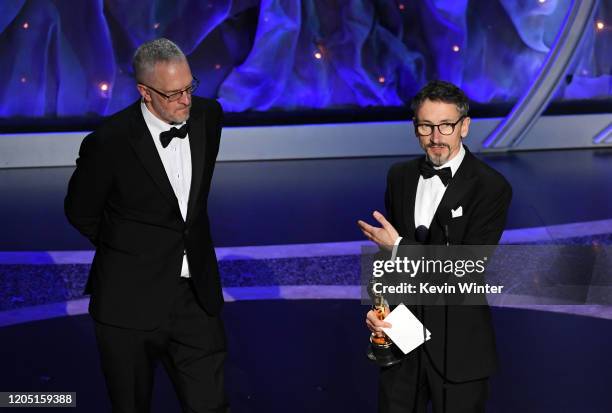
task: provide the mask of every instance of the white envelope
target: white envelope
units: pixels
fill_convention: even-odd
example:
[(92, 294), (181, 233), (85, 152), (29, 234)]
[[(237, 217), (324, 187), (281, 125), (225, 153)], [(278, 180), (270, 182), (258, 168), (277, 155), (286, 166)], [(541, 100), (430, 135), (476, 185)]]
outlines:
[(404, 304), (399, 304), (384, 320), (392, 324), (392, 328), (383, 328), (385, 333), (398, 347), (405, 354), (407, 354), (431, 338), (431, 334), (416, 317)]
[(457, 207), (459, 208), (454, 209), (456, 210), (451, 209), (451, 214), (452, 218), (457, 218), (462, 216), (463, 215), (462, 206)]

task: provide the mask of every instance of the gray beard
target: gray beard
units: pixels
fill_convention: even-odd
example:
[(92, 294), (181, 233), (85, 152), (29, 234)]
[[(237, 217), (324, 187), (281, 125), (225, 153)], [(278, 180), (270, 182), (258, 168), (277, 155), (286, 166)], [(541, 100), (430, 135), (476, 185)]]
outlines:
[(426, 156), (429, 161), (435, 166), (437, 167), (442, 166), (445, 162), (442, 161), (442, 155), (438, 156), (432, 158), (427, 152), (426, 155)]

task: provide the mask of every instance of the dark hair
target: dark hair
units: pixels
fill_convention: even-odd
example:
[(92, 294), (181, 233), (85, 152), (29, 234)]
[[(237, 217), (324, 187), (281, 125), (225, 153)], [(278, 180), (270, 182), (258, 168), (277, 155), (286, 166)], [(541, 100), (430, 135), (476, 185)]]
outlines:
[(449, 82), (438, 80), (428, 82), (416, 95), (411, 102), (411, 108), (415, 117), (417, 112), (423, 103), (427, 100), (448, 103), (455, 104), (461, 116), (468, 116), (469, 105), (467, 97), (461, 89), (455, 85)]

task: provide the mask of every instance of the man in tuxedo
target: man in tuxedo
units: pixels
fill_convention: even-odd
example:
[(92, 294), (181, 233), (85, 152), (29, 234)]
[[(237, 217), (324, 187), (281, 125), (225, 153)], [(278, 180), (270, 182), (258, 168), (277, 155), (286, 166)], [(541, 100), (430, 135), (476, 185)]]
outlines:
[(71, 224), (97, 247), (86, 288), (91, 297), (89, 310), (94, 322), (101, 362), (114, 412), (149, 412), (155, 366), (161, 360), (173, 383), (184, 412), (224, 412), (228, 409), (224, 389), (225, 332), (220, 315), (223, 299), (207, 211), (207, 200), (221, 136), (222, 109), (216, 101), (191, 96), (199, 82), (192, 74), (185, 56), (176, 44), (162, 38), (143, 44), (136, 50), (133, 60), (134, 73), (141, 99), (108, 119), (102, 126), (82, 141), (76, 169), (70, 180), (64, 210)]
[[(413, 99), (415, 133), (425, 153), (421, 158), (393, 165), (388, 174), (386, 196), (387, 219), (376, 210), (373, 215), (382, 227), (372, 226), (362, 221), (358, 223), (366, 237), (388, 251), (398, 245), (424, 244), (429, 245), (461, 244), (476, 245), (494, 245), (498, 243), (504, 228), (512, 193), (511, 187), (502, 175), (475, 157), (462, 142), (469, 132), (468, 101), (463, 91), (451, 83), (440, 81), (431, 81)], [(379, 387), (379, 412), (392, 413), (427, 412), (427, 404), (431, 401), (434, 413), (484, 412), (488, 389), (488, 378), (496, 369), (495, 343), (489, 306), (457, 306), (413, 306), (409, 307), (431, 333), (431, 339), (403, 358), (399, 364), (381, 369)], [(370, 310), (366, 317), (366, 325), (374, 334), (381, 335), (384, 327), (392, 327), (389, 323), (379, 320), (375, 312)]]

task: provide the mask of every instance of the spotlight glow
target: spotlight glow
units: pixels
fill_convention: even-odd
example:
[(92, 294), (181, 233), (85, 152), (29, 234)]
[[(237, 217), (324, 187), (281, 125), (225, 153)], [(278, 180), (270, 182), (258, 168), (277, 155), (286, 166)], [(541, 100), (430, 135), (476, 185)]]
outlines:
[(598, 31), (600, 31), (604, 29), (605, 28), (605, 24), (601, 21), (597, 21), (596, 23), (596, 27)]
[(460, 47), (457, 45), (453, 45), (452, 49), (454, 53), (455, 51), (456, 53), (460, 51)]
[(153, 25), (154, 29), (158, 29), (160, 27), (160, 23), (156, 23)]
[(378, 78), (378, 82), (382, 84), (385, 83), (386, 80), (384, 76), (379, 76)]
[(405, 11), (405, 5), (402, 3), (401, 2), (398, 6), (399, 9), (403, 11), (404, 9)]
[(109, 89), (109, 84), (106, 82), (101, 82), (99, 85), (99, 89), (103, 92), (107, 92)]
[(29, 24), (28, 22), (24, 22), (22, 26), (23, 29), (26, 30), (29, 28)]
[(217, 70), (221, 69), (222, 65), (221, 67), (221, 64), (217, 64), (219, 63), (215, 64), (214, 68)]
[(543, 4), (547, 1), (545, 0), (539, 0), (537, 1), (541, 4)]
[(314, 57), (319, 60), (322, 59), (322, 53), (320, 51), (316, 51), (314, 54)]
[(24, 76), (20, 78), (20, 82), (22, 83), (26, 83), (27, 82), (27, 78)]

